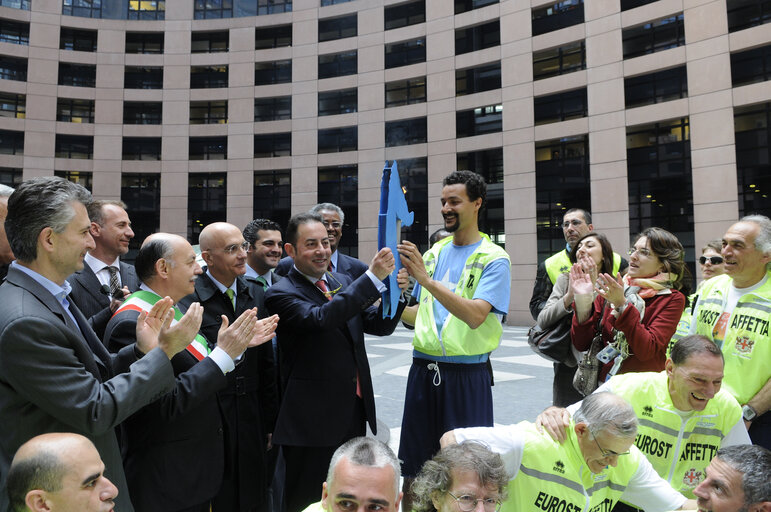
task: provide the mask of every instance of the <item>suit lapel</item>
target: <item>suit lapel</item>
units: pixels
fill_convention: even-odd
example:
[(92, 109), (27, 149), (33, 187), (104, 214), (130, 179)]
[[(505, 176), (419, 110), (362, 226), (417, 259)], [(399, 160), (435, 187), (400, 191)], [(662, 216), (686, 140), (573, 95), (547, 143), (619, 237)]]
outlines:
[(75, 280), (77, 285), (82, 287), (85, 291), (91, 295), (98, 304), (108, 304), (109, 301), (105, 295), (101, 293), (101, 288), (102, 286), (95, 274), (88, 264), (85, 262), (82, 270), (75, 273)]
[[(105, 347), (96, 336), (86, 319), (74, 303), (70, 299), (70, 311), (75, 318), (78, 325), (79, 331), (82, 335), (94, 356), (102, 381), (108, 380), (110, 376), (111, 359)], [(70, 316), (65, 314), (66, 318)]]

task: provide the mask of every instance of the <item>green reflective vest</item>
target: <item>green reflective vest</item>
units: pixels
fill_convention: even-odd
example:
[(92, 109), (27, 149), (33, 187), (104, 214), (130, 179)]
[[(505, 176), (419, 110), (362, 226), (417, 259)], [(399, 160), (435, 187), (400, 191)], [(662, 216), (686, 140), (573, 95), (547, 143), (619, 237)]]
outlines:
[[(497, 348), (502, 332), (502, 325), (497, 316), (491, 311), (483, 323), (477, 329), (472, 329), (463, 321), (449, 313), (443, 327), (440, 341), (434, 317), (434, 297), (422, 286), (419, 300), (419, 307), (416, 319), (413, 343), (415, 349), (428, 355), (441, 356), (475, 355), (486, 354)], [(488, 264), (498, 259), (504, 258), (510, 263), (509, 255), (500, 247), (492, 243), (487, 235), (480, 233), (482, 240), (481, 244), (468, 258), (460, 278), (456, 286), (455, 293), (466, 299), (472, 299), (479, 283), (482, 273)], [(439, 254), (446, 245), (452, 242), (452, 237), (448, 237), (437, 243), (422, 256), (429, 276), (433, 276)]]
[(634, 408), (639, 421), (638, 433), (635, 444), (646, 457), (658, 474), (676, 490), (690, 499), (694, 499), (693, 490), (705, 477), (705, 469), (720, 447), (722, 440), (741, 417), (741, 408), (735, 399), (723, 388), (710, 400), (703, 411), (692, 411), (690, 415), (684, 416), (675, 408), (671, 400), (666, 372), (657, 373), (649, 372), (615, 375), (608, 383), (613, 393), (625, 398)]
[[(561, 274), (568, 273), (572, 265), (566, 248), (545, 260), (545, 269), (553, 286), (558, 278)], [(619, 271), (621, 263), (621, 256), (614, 252), (613, 255), (613, 269), (611, 274), (615, 277)]]
[(521, 423), (525, 446), (519, 471), (509, 485), (509, 498), (502, 505), (502, 512), (552, 511), (567, 512), (610, 512), (623, 493), (637, 470), (643, 455), (632, 445), (630, 455), (618, 457), (617, 467), (610, 466), (596, 475), (587, 467), (580, 450), (572, 420), (567, 430), (567, 440), (561, 445), (547, 435), (538, 432), (534, 425), (525, 422)]
[[(741, 297), (730, 316), (721, 347), (725, 360), (725, 375), (723, 383), (725, 389), (733, 395), (740, 404), (746, 404), (765, 384), (771, 376), (771, 338), (769, 334), (769, 324), (771, 320), (771, 270), (766, 275), (767, 281), (762, 287)], [(706, 282), (700, 295), (696, 318), (691, 320), (696, 323), (696, 332), (713, 340), (713, 329), (724, 309), (732, 279), (725, 274), (713, 278)]]

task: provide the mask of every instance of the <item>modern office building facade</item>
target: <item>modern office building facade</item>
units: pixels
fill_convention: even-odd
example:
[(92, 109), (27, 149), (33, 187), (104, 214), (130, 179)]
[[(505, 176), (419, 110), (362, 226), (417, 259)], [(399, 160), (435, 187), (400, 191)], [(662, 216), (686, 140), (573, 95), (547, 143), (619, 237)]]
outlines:
[(243, 226), (254, 217), (269, 217), (285, 225), (290, 215), (321, 201), (337, 202), (346, 212), (342, 251), (368, 259), (376, 248), (380, 175), (385, 161), (396, 160), (416, 221), (406, 235), (426, 248), (428, 234), (441, 225), (440, 195), (442, 177), (457, 168), (479, 171), (490, 185), (481, 227), (512, 256), (511, 323), (530, 323), (528, 304), (537, 262), (564, 246), (560, 225), (565, 208), (590, 208), (595, 228), (609, 236), (618, 253), (626, 250), (633, 235), (649, 225), (663, 226), (681, 238), (691, 262), (705, 241), (718, 237), (740, 214), (771, 213), (769, 153), (771, 102), (771, 1), (767, 0), (498, 0), (0, 0), (0, 182), (12, 185), (27, 177), (56, 174), (83, 183), (98, 197), (125, 200), (137, 230), (137, 242), (156, 229), (182, 234), (195, 243), (202, 226), (219, 219)]

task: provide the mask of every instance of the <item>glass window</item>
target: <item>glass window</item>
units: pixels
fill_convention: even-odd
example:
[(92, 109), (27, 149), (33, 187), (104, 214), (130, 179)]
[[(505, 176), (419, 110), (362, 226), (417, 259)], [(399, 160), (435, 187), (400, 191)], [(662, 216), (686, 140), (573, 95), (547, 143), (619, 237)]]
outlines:
[(58, 158), (89, 159), (93, 159), (93, 136), (68, 135), (56, 134), (55, 141), (55, 156)]
[(357, 36), (357, 14), (353, 14), (347, 16), (335, 18), (323, 19), (318, 20), (318, 41), (320, 42), (340, 39)]
[(425, 38), (419, 38), (413, 40), (396, 43), (390, 43), (385, 45), (385, 68), (388, 69), (407, 65), (420, 62), (425, 62), (426, 58)]
[(233, 0), (194, 0), (194, 19), (208, 19), (233, 18)]
[(321, 7), (335, 5), (349, 2), (354, 0), (321, 0)]
[(195, 101), (190, 103), (190, 124), (222, 124), (227, 123), (228, 117), (228, 100), (219, 100), (217, 101)]
[(771, 0), (726, 0), (729, 33), (764, 24), (771, 20)]
[(353, 50), (332, 54), (318, 55), (318, 78), (321, 79), (357, 74), (357, 50)]
[(131, 212), (132, 229), (136, 235), (129, 241), (129, 253), (121, 257), (121, 261), (133, 262), (142, 243), (146, 237), (160, 230), (161, 194), (161, 173), (121, 173), (121, 199), (127, 206), (127, 211)]
[(125, 66), (124, 77), (124, 88), (131, 89), (163, 89), (163, 67), (147, 67)]
[(385, 83), (385, 103), (386, 107), (390, 107), (418, 103), (426, 102), (426, 76)]
[(357, 151), (358, 141), (358, 137), (357, 126), (325, 129), (318, 130), (318, 153), (329, 153), (353, 151)]
[(91, 192), (93, 191), (93, 172), (71, 171), (64, 171), (58, 170), (53, 173), (57, 177), (63, 178), (73, 183), (79, 184)]
[(189, 142), (189, 160), (223, 160), (227, 158), (227, 136), (221, 137), (190, 137)]
[(96, 73), (96, 66), (87, 64), (75, 64), (59, 62), (58, 84), (64, 86), (95, 87)]
[(579, 24), (584, 23), (584, 7), (583, 0), (566, 0), (532, 10), (532, 35), (534, 36)]
[(421, 253), (428, 249), (428, 212), (427, 157), (421, 157), (412, 159), (400, 159), (396, 161), (402, 187), (405, 191), (407, 203), (410, 209), (414, 214), (413, 224), (408, 227), (402, 226), (402, 239), (410, 240), (417, 245)]
[(585, 87), (574, 91), (565, 92), (534, 98), (534, 113), (535, 125), (557, 122), (588, 116), (587, 103), (587, 92)]
[(79, 17), (94, 18), (102, 18), (102, 0), (63, 0), (62, 14)]
[(456, 112), (456, 137), (466, 137), (502, 131), (502, 104), (479, 107), (474, 109)]
[(90, 100), (63, 98), (57, 98), (57, 121), (77, 123), (94, 123), (94, 100)]
[(191, 35), (191, 53), (206, 53), (227, 52), (229, 48), (229, 32), (225, 29), (224, 31), (208, 32), (193, 32)]
[(29, 23), (19, 22), (0, 18), (0, 42), (24, 45), (29, 45)]
[(292, 45), (292, 25), (280, 25), (282, 26), (260, 27), (256, 27), (255, 38), (255, 49), (265, 49), (290, 46)]
[(627, 59), (685, 45), (685, 35), (683, 19), (683, 13), (670, 17), (649, 22), (639, 26), (622, 30), (623, 48), (623, 57)]
[(259, 158), (291, 156), (291, 132), (280, 133), (258, 134), (254, 136), (254, 157)]
[(456, 96), (472, 94), (501, 88), (501, 69), (500, 62), (491, 63), (479, 67), (456, 70), (455, 74), (456, 80)]
[(318, 92), (318, 115), (322, 116), (342, 114), (357, 112), (358, 92), (357, 88), (322, 92)]
[(160, 137), (123, 137), (122, 144), (122, 160), (145, 160), (154, 161), (161, 160), (162, 154), (162, 146)]
[(129, 0), (128, 7), (127, 18), (130, 20), (165, 20), (165, 0)]
[(459, 14), (465, 12), (483, 7), (485, 6), (499, 3), (499, 0), (455, 0), (454, 5), (454, 10), (455, 14)]
[(218, 65), (216, 66), (191, 66), (190, 84), (191, 88), (224, 88), (228, 87), (228, 80), (229, 74), (227, 65)]
[(27, 77), (27, 60), (22, 58), (16, 58), (5, 55), (3, 57), (0, 61), (0, 79), (22, 81), (26, 81)]
[(318, 172), (318, 202), (328, 202), (338, 205), (345, 213), (344, 225), (342, 229), (344, 234), (337, 249), (342, 253), (354, 257), (358, 257), (358, 168), (356, 164), (325, 167), (319, 167)]
[(427, 120), (425, 116), (418, 118), (394, 121), (387, 121), (385, 124), (385, 146), (390, 147), (423, 143), (427, 143)]
[(748, 84), (766, 81), (771, 77), (771, 45), (761, 47), (731, 54), (731, 63), (732, 85), (735, 87)]
[(384, 9), (384, 29), (388, 30), (421, 23), (425, 22), (425, 0), (419, 0), (401, 4), (386, 6)]
[(281, 169), (279, 170), (255, 171), (254, 176), (253, 209), (253, 218), (268, 218), (279, 224), (284, 231), (291, 216), (291, 169)]
[(255, 98), (254, 103), (254, 121), (256, 122), (280, 120), (291, 119), (292, 109), (292, 100), (291, 96), (276, 97)]
[(559, 47), (533, 52), (533, 76), (535, 80), (556, 76), (584, 69), (586, 69), (586, 56), (585, 41), (581, 40)]
[(162, 124), (162, 102), (129, 102), (125, 101), (123, 105), (123, 124)]
[(0, 6), (11, 8), (21, 9), (26, 10), (30, 10), (30, 0), (0, 0)]
[(18, 131), (0, 130), (0, 155), (24, 155), (24, 132)]
[(572, 137), (536, 142), (535, 146), (536, 168), (536, 222), (538, 262), (543, 261), (553, 254), (565, 248), (565, 241), (561, 226), (565, 212), (573, 207), (591, 211), (591, 196), (588, 135), (580, 135)]
[[(263, 15), (287, 12), (292, 12), (292, 0), (257, 0), (255, 3), (254, 0), (245, 0), (238, 3), (238, 15), (240, 16)], [(256, 7), (256, 12), (254, 12), (254, 7)]]
[(503, 153), (502, 147), (457, 154), (457, 170), (470, 170), (482, 176), (487, 184), (487, 192), (485, 205), (479, 214), (479, 226), (481, 231), (489, 235), (493, 242), (505, 248), (504, 202)]
[(640, 6), (649, 4), (659, 0), (621, 0), (621, 11), (629, 10)]
[(149, 33), (143, 32), (126, 32), (126, 53), (135, 54), (162, 54), (164, 50), (164, 33), (160, 32), (153, 32)]
[(625, 78), (624, 83), (626, 108), (630, 108), (673, 100), (687, 97), (687, 75), (685, 66), (629, 78)]
[[(23, 173), (21, 168), (4, 167), (0, 167), (0, 183), (7, 186), (14, 188), (18, 187), (23, 181), (22, 177)], [(0, 6), (2, 3), (0, 0)]]
[(771, 217), (771, 174), (768, 170), (771, 166), (771, 148), (768, 143), (771, 139), (771, 124), (769, 120), (771, 116), (771, 102), (741, 107), (736, 107), (734, 112), (736, 159), (738, 187), (739, 217), (751, 214), (760, 214)]
[(455, 53), (457, 55), (480, 50), (500, 45), (500, 22), (496, 19), (494, 21), (472, 27), (464, 28), (455, 30)]
[(0, 117), (8, 117), (20, 119), (24, 119), (26, 116), (26, 95), (0, 92)]
[(255, 63), (255, 85), (265, 85), (285, 83), (291, 83), (292, 79), (292, 60), (280, 60), (278, 61), (259, 62)]
[(187, 240), (194, 245), (198, 244), (201, 230), (207, 225), (216, 222), (227, 220), (227, 188), (226, 183), (227, 173), (188, 173), (188, 227)]

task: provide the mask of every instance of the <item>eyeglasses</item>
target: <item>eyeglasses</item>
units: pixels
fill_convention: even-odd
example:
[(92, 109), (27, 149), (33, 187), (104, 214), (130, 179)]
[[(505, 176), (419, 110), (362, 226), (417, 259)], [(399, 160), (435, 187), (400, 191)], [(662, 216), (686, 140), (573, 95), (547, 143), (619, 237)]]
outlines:
[[(225, 247), (221, 249), (223, 253), (228, 255), (232, 255), (240, 250), (248, 251), (250, 247), (250, 243), (245, 241), (239, 244), (233, 244)], [(211, 252), (214, 250), (210, 249), (206, 252)]]
[(476, 509), (479, 502), (482, 502), (485, 512), (497, 512), (501, 506), (501, 501), (497, 498), (479, 498), (469, 495), (463, 495), (458, 497), (448, 491), (448, 494), (455, 500), (458, 505), (458, 508), (463, 512), (470, 512)]
[(340, 229), (342, 226), (342, 222), (336, 221), (331, 222), (329, 221), (322, 221), (322, 224), (327, 228), (331, 227), (335, 229)]
[(606, 450), (601, 446), (597, 440), (596, 435), (590, 431), (591, 435), (597, 446), (600, 450), (602, 454), (605, 458), (622, 456), (630, 454), (630, 450), (622, 453), (618, 453), (611, 450)]
[(584, 221), (578, 219), (574, 219), (572, 220), (563, 222), (562, 226), (564, 230), (565, 229), (569, 228), (571, 225), (575, 227), (580, 225), (584, 223)]
[(630, 248), (627, 252), (629, 256), (632, 256), (636, 251), (640, 255), (644, 257), (650, 257), (652, 253), (649, 249), (645, 248), (636, 248), (632, 247), (634, 248)]
[(725, 262), (721, 256), (715, 256), (709, 257), (701, 256), (699, 259), (700, 264), (703, 265), (708, 261), (713, 265), (723, 264), (721, 263)]

